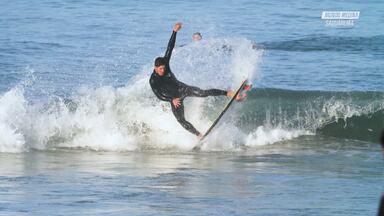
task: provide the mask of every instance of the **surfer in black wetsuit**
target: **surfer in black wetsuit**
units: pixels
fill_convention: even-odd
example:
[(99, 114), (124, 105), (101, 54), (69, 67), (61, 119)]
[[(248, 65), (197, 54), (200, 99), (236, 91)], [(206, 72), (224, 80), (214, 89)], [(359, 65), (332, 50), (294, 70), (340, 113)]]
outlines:
[[(200, 138), (203, 136), (192, 124), (185, 119), (184, 114), (184, 110), (183, 101), (186, 97), (190, 96), (195, 97), (201, 97), (225, 95), (232, 98), (235, 94), (235, 92), (231, 90), (227, 91), (226, 90), (214, 89), (203, 90), (197, 87), (191, 86), (177, 80), (175, 76), (171, 71), (169, 63), (173, 49), (175, 45), (177, 32), (181, 29), (182, 25), (181, 23), (176, 23), (173, 29), (172, 35), (169, 41), (166, 52), (164, 57), (159, 57), (155, 59), (154, 69), (150, 79), (150, 85), (155, 95), (161, 100), (166, 101), (171, 103), (172, 111), (176, 118), (179, 123), (187, 130), (194, 134)], [(242, 99), (240, 95), (235, 99), (239, 100)]]

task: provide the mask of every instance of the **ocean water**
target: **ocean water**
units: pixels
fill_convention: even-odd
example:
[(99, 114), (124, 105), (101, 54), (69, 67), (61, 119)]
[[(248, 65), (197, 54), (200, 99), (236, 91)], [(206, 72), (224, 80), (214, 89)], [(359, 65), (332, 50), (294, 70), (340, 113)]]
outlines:
[[(230, 1), (56, 1), (52, 0), (30, 1), (17, 0), (0, 2), (0, 215), (250, 215), (375, 215), (383, 188), (383, 162), (378, 139), (384, 127), (384, 27), (381, 1)], [(201, 152), (191, 151), (198, 141), (177, 123), (167, 103), (161, 102), (153, 95), (148, 82), (154, 59), (164, 53), (173, 25), (177, 21), (183, 22), (171, 61), (172, 70), (181, 81), (204, 88), (236, 88), (245, 77), (251, 77), (253, 87), (246, 101), (234, 105), (204, 143)], [(229, 99), (217, 98), (186, 98), (186, 117), (201, 131), (206, 131)], [(351, 28), (339, 28), (326, 26), (320, 12), (331, 10), (360, 10), (360, 17)], [(193, 43), (190, 36), (197, 31), (202, 33), (203, 41)]]

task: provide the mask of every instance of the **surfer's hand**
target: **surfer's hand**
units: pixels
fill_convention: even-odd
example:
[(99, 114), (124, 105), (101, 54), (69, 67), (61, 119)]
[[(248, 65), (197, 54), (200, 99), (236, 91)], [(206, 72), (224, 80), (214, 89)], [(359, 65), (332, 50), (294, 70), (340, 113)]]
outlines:
[(178, 108), (181, 104), (180, 98), (175, 98), (172, 100), (172, 105), (173, 103), (174, 107)]
[(173, 29), (173, 31), (177, 32), (182, 28), (182, 24), (183, 23), (180, 22), (176, 23)]

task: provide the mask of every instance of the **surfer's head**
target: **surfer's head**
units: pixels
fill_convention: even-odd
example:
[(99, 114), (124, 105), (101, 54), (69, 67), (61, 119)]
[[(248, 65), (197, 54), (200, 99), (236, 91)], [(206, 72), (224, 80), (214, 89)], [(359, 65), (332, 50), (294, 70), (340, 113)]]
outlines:
[(200, 32), (197, 32), (192, 35), (192, 40), (195, 41), (200, 41), (202, 38), (202, 36)]
[(155, 71), (158, 75), (163, 76), (165, 72), (165, 67), (166, 61), (164, 57), (158, 57), (155, 59), (154, 68)]

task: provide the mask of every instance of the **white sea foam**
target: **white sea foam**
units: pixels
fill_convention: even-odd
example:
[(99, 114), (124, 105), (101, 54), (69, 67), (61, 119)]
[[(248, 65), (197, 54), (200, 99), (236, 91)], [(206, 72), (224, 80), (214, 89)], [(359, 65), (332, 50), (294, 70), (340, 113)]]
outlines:
[(0, 152), (19, 152), (25, 150), (25, 140), (21, 130), (22, 125), (28, 123), (24, 119), (26, 115), (26, 109), (25, 100), (23, 96), (23, 92), (21, 88), (15, 88), (5, 93), (5, 94), (0, 97)]
[(268, 128), (263, 126), (259, 126), (252, 132), (247, 136), (245, 143), (246, 146), (261, 146), (292, 139), (304, 135), (310, 135), (311, 133), (307, 131), (303, 130), (293, 129), (284, 129), (279, 127), (273, 128)]

